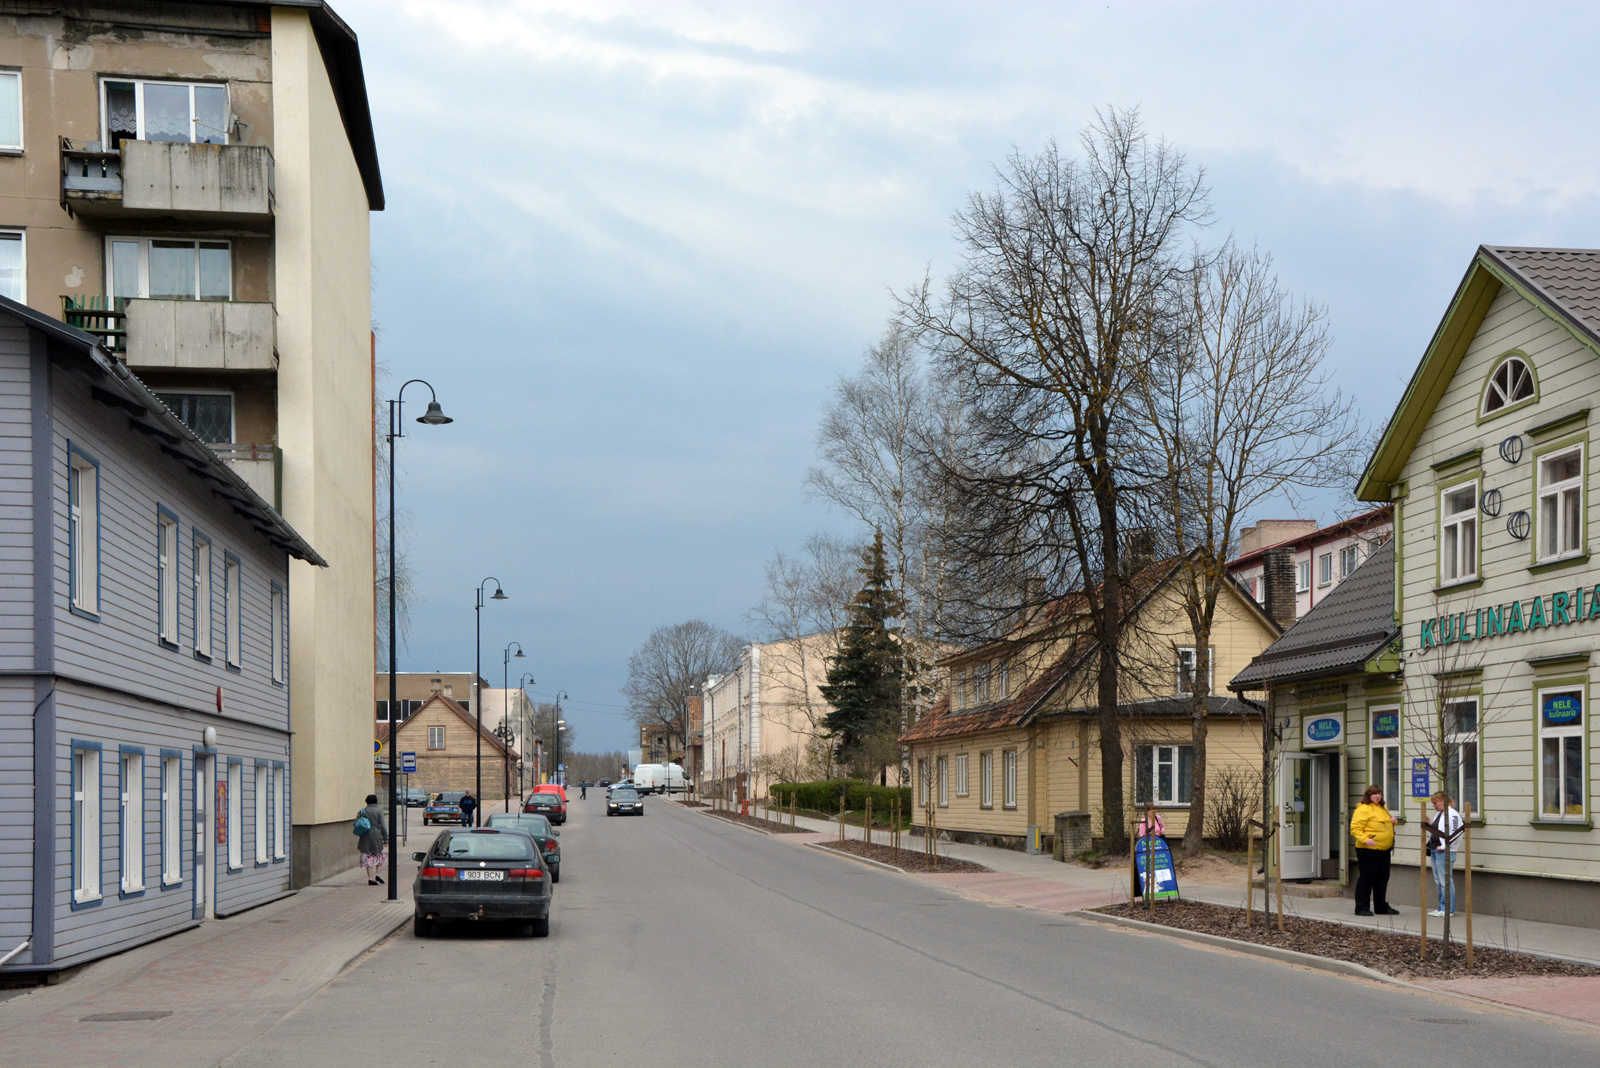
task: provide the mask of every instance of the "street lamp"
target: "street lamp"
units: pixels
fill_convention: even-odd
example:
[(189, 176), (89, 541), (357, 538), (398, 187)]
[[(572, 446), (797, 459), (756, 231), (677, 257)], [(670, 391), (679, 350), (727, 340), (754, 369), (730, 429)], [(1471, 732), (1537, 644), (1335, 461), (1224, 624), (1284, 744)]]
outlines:
[(530, 673), (525, 672), (519, 679), (519, 710), (522, 726), (519, 744), (519, 797), (522, 791), (523, 783), (522, 778), (526, 768), (526, 754), (522, 748), (527, 744), (528, 736), (527, 714), (528, 704), (524, 689), (529, 683), (538, 684)]
[(474, 710), (476, 717), (476, 733), (475, 794), (479, 802), (474, 811), (474, 823), (481, 827), (482, 817), (482, 701), (479, 680), (481, 676), (481, 611), (485, 603), (484, 587), (489, 582), (495, 582), (496, 590), (488, 599), (493, 600), (507, 600), (499, 580), (491, 576), (484, 579), (476, 588), (475, 669), (472, 684), (474, 695)]
[(552, 771), (555, 781), (565, 786), (561, 763), (561, 734), (564, 730), (566, 725), (561, 716), (560, 704), (563, 699), (567, 699), (569, 695), (563, 689), (556, 694), (556, 704), (554, 734), (554, 745), (555, 751)]
[[(524, 653), (519, 643), (513, 641), (506, 646), (503, 662), (503, 694), (502, 723), (507, 729), (502, 738), (503, 743), (507, 740), (506, 736), (511, 733), (510, 720), (508, 674), (512, 646), (516, 647), (515, 658), (524, 658)], [(502, 755), (503, 773), (503, 789), (505, 797), (506, 811), (510, 812), (509, 797), (509, 749)]]
[(444, 414), (431, 385), (420, 379), (412, 379), (403, 384), (394, 399), (388, 401), (389, 427), (387, 438), (390, 453), (389, 472), (388, 555), (389, 662), (389, 760), (389, 830), (391, 838), (388, 862), (388, 900), (397, 900), (397, 854), (392, 841), (398, 814), (398, 762), (395, 711), (397, 707), (397, 633), (395, 523), (395, 440), (404, 435), (401, 408), (404, 390), (413, 383), (429, 387), (431, 398), (425, 413), (416, 420), (425, 425), (444, 425), (454, 421)]

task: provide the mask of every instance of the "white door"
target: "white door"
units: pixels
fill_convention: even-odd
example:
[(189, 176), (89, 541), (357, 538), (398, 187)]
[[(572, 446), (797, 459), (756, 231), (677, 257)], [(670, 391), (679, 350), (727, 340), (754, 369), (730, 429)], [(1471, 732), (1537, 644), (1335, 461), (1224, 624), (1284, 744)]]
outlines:
[(214, 918), (214, 906), (212, 888), (214, 851), (211, 846), (213, 835), (213, 816), (212, 759), (207, 756), (197, 756), (195, 761), (194, 858), (194, 919)]
[(1280, 755), (1279, 794), (1280, 806), (1279, 859), (1282, 877), (1286, 879), (1312, 879), (1318, 874), (1315, 837), (1317, 808), (1313, 777), (1313, 758), (1307, 753), (1291, 752)]

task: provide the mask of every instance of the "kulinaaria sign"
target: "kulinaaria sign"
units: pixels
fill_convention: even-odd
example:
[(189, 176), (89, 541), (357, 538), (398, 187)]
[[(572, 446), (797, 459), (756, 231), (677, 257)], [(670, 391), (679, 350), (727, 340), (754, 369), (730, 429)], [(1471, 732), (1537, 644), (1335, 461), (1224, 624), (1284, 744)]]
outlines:
[(1600, 584), (1591, 588), (1581, 587), (1521, 601), (1464, 611), (1422, 620), (1419, 625), (1419, 647), (1424, 650), (1446, 644), (1466, 642), (1600, 619)]

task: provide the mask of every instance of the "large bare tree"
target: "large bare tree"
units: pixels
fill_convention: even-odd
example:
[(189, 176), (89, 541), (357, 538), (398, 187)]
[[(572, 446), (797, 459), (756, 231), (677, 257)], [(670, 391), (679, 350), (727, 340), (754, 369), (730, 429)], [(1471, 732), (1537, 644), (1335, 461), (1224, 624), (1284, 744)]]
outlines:
[[(991, 559), (995, 591), (1011, 590), (1013, 616), (1033, 588), (1045, 596), (1076, 585), (1098, 645), (1097, 688), (1104, 842), (1111, 850), (1125, 847), (1124, 755), (1117, 713), (1126, 581), (1123, 522), (1129, 490), (1142, 484), (1132, 433), (1153, 339), (1171, 323), (1180, 284), (1192, 265), (1188, 253), (1193, 230), (1210, 218), (1203, 174), (1168, 144), (1148, 139), (1135, 112), (1114, 110), (1098, 115), (1081, 138), (1079, 157), (1065, 157), (1054, 143), (1036, 155), (1011, 155), (991, 192), (973, 194), (954, 220), (964, 259), (937, 300), (928, 283), (902, 300), (900, 321), (937, 352), (941, 369), (973, 397), (978, 415), (967, 460), (943, 465), (943, 473), (959, 494), (965, 513), (948, 528), (966, 541), (966, 560)], [(977, 543), (960, 528), (973, 517)], [(1004, 608), (989, 595), (989, 609)]]
[(692, 620), (656, 629), (629, 658), (627, 679), (622, 689), (629, 702), (629, 712), (640, 728), (670, 736), (683, 734), (688, 697), (698, 694), (708, 674), (725, 674), (737, 666), (745, 640), (702, 620)]

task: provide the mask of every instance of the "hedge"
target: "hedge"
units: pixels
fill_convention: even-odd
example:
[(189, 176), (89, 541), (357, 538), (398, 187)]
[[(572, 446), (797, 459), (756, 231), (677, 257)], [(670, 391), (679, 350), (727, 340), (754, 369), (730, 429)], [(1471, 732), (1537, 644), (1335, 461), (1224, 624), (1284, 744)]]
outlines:
[(790, 796), (794, 796), (797, 807), (822, 812), (837, 812), (842, 796), (849, 811), (861, 811), (865, 809), (867, 798), (871, 797), (875, 814), (888, 814), (895, 799), (899, 798), (902, 814), (909, 814), (912, 807), (912, 792), (910, 787), (881, 786), (857, 780), (835, 779), (814, 782), (798, 783), (775, 783), (770, 786), (769, 793), (775, 802), (788, 805)]

